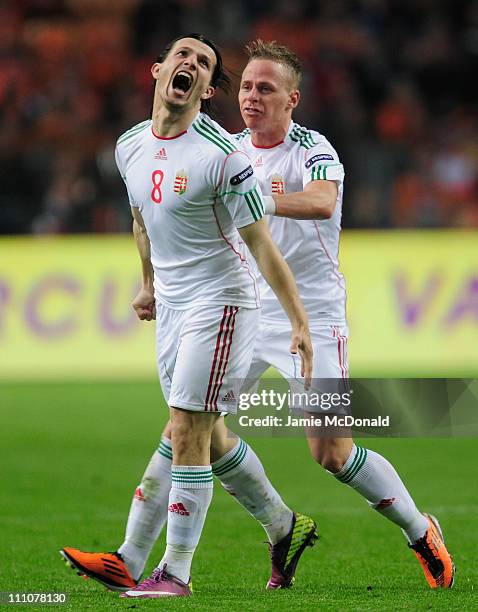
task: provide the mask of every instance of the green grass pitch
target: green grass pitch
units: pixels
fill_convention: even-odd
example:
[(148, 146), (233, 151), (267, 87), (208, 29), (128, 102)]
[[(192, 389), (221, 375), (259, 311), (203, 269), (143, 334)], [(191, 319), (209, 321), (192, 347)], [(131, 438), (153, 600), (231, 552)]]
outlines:
[[(269, 593), (264, 588), (270, 568), (263, 529), (217, 485), (193, 567), (195, 597), (187, 600), (139, 601), (124, 600), (90, 580), (84, 581), (63, 564), (57, 551), (65, 545), (91, 550), (114, 550), (121, 542), (132, 493), (155, 446), (167, 414), (157, 383), (37, 385), (4, 385), (0, 387), (2, 500), (0, 508), (0, 591), (43, 592), (68, 592), (69, 600), (62, 609), (89, 610), (148, 608), (243, 611), (248, 610), (478, 610), (476, 557), (478, 548), (476, 513), (478, 505), (478, 463), (476, 459), (476, 439), (384, 439), (367, 441), (368, 446), (384, 454), (396, 466), (422, 509), (437, 513), (457, 565), (456, 585), (451, 591), (433, 592), (428, 588), (414, 555), (409, 551), (398, 528), (374, 513), (356, 493), (339, 483), (310, 460), (304, 439), (250, 439), (271, 479), (291, 507), (316, 518), (322, 540), (303, 555), (293, 589)], [(151, 570), (162, 554), (165, 536), (160, 537), (146, 569)], [(12, 607), (26, 609), (47, 609), (32, 605)]]

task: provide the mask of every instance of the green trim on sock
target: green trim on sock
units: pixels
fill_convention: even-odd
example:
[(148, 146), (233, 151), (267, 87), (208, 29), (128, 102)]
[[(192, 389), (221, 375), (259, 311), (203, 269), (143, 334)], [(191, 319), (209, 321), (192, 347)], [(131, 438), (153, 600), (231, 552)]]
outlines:
[(173, 455), (172, 454), (172, 447), (162, 441), (160, 441), (157, 451), (160, 454), (164, 457), (172, 460)]
[(231, 458), (222, 465), (216, 467), (212, 466), (212, 471), (215, 476), (220, 476), (233, 469), (239, 465), (243, 461), (245, 456), (247, 452), (247, 444), (241, 439), (237, 450)]
[(353, 462), (345, 472), (335, 474), (335, 477), (344, 484), (348, 484), (356, 475), (362, 467), (365, 462), (367, 455), (367, 449), (356, 445), (356, 453)]
[(208, 470), (210, 471), (186, 473), (188, 472), (172, 472), (171, 475), (173, 479), (180, 479), (197, 480), (201, 480), (212, 476), (212, 470)]

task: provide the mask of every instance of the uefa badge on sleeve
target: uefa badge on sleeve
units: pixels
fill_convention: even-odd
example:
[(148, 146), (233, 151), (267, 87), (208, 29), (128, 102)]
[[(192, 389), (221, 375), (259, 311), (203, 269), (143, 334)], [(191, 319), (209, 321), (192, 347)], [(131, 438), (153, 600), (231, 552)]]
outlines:
[(271, 178), (271, 186), (272, 194), (284, 194), (285, 192), (285, 185), (283, 177), (279, 175), (273, 175)]
[(179, 170), (176, 174), (173, 190), (176, 193), (180, 195), (184, 194), (187, 188), (187, 184), (188, 180), (187, 176), (184, 170)]

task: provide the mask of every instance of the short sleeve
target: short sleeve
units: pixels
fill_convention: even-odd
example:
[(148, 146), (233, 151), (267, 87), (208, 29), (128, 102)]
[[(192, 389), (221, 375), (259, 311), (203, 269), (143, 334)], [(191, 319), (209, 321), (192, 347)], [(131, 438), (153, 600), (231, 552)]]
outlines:
[(217, 191), (217, 195), (228, 210), (237, 228), (249, 225), (261, 219), (264, 215), (264, 204), (261, 190), (249, 159), (245, 153), (236, 150), (225, 159), (221, 179)]
[(343, 183), (344, 177), (344, 169), (340, 161), (336, 152), (328, 142), (317, 143), (313, 148), (308, 149), (303, 164), (303, 188), (310, 182), (317, 180), (325, 180), (336, 181), (338, 188)]
[(119, 151), (118, 144), (115, 149), (115, 159), (117, 167), (122, 178), (125, 184), (129, 200), (130, 206), (139, 207), (139, 205), (135, 204), (130, 192), (129, 189), (126, 177), (121, 158)]

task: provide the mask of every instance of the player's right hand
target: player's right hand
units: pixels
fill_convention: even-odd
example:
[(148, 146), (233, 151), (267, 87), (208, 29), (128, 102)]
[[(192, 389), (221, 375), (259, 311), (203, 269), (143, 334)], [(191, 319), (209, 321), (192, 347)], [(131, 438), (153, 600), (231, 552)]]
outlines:
[(150, 290), (145, 288), (141, 288), (132, 303), (132, 306), (140, 320), (144, 320), (149, 321), (156, 319), (156, 310), (154, 297), (154, 293)]
[(309, 330), (307, 326), (302, 326), (300, 327), (293, 327), (291, 337), (291, 342), (290, 351), (293, 355), (299, 353), (301, 358), (301, 376), (305, 378), (305, 390), (309, 389), (311, 385), (313, 358), (313, 349)]

